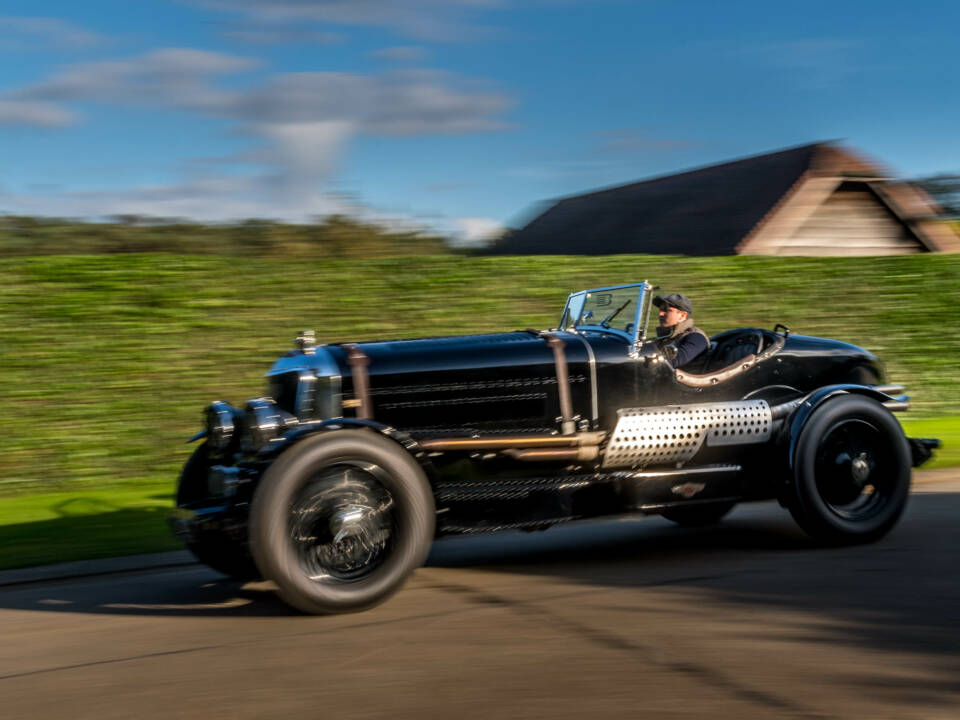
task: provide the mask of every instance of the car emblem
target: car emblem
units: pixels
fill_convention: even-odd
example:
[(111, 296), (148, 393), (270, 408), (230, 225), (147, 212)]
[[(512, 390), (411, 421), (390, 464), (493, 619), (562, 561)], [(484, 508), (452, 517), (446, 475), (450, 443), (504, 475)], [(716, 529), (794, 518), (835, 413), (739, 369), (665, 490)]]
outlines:
[(870, 467), (867, 454), (863, 452), (851, 461), (851, 472), (854, 482), (859, 486), (863, 486), (870, 475)]
[(679, 495), (685, 498), (690, 498), (702, 491), (705, 487), (705, 483), (699, 483), (687, 482), (682, 484), (673, 486), (671, 490), (674, 494)]

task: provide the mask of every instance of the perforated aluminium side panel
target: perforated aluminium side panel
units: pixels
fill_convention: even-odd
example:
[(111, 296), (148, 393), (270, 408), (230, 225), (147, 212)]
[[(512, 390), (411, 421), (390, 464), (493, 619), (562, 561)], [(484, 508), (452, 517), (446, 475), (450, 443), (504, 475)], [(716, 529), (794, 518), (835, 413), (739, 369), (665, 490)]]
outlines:
[(676, 406), (624, 409), (618, 411), (619, 420), (604, 453), (603, 467), (631, 467), (667, 464), (682, 464), (691, 459), (705, 442), (712, 446), (753, 444), (766, 442), (770, 439), (772, 419), (769, 405), (764, 400), (753, 400)]

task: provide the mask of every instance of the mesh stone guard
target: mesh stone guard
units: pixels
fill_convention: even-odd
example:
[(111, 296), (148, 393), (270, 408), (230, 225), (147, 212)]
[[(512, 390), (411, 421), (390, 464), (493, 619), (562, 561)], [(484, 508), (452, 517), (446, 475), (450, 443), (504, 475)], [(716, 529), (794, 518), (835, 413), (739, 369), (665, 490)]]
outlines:
[(618, 411), (618, 421), (604, 454), (603, 467), (641, 467), (666, 464), (681, 464), (690, 460), (705, 443), (712, 446), (755, 444), (767, 442), (771, 435), (772, 416), (768, 402), (761, 400), (751, 400), (700, 404), (622, 409)]

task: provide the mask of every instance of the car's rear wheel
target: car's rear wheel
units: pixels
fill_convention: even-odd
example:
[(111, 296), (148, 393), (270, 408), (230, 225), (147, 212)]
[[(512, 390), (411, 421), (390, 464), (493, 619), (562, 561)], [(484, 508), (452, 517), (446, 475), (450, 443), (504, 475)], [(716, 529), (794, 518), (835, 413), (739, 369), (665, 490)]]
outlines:
[(814, 412), (801, 432), (795, 451), (793, 485), (788, 490), (786, 503), (800, 526), (815, 539), (831, 543), (855, 543), (875, 540), (887, 533), (895, 524), (904, 510), (909, 492), (911, 469), (911, 457), (908, 443), (899, 424), (889, 411), (873, 399), (856, 395), (842, 395), (828, 400)]
[(340, 430), (307, 438), (283, 454), (266, 472), (255, 494), (251, 511), (250, 534), (252, 554), (264, 577), (275, 582), (281, 597), (289, 604), (307, 613), (322, 614), (362, 610), (381, 602), (398, 589), (413, 570), (424, 563), (434, 534), (434, 501), (428, 481), (418, 463), (396, 442), (367, 430)]
[(666, 510), (661, 513), (663, 517), (681, 526), (705, 526), (714, 524), (718, 522), (734, 508), (736, 502), (723, 502), (685, 506), (680, 506)]

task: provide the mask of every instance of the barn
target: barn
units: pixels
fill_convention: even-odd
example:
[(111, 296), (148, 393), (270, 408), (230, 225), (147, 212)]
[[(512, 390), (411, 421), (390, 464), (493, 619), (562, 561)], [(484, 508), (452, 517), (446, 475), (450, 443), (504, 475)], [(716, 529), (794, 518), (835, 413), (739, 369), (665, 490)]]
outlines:
[(819, 142), (560, 199), (518, 231), (510, 233), (489, 249), (493, 254), (669, 254), (706, 256), (740, 254), (758, 254), (800, 256), (877, 255), (960, 251), (960, 238), (944, 223), (935, 204), (922, 190), (906, 182), (893, 179), (889, 171), (836, 142)]

